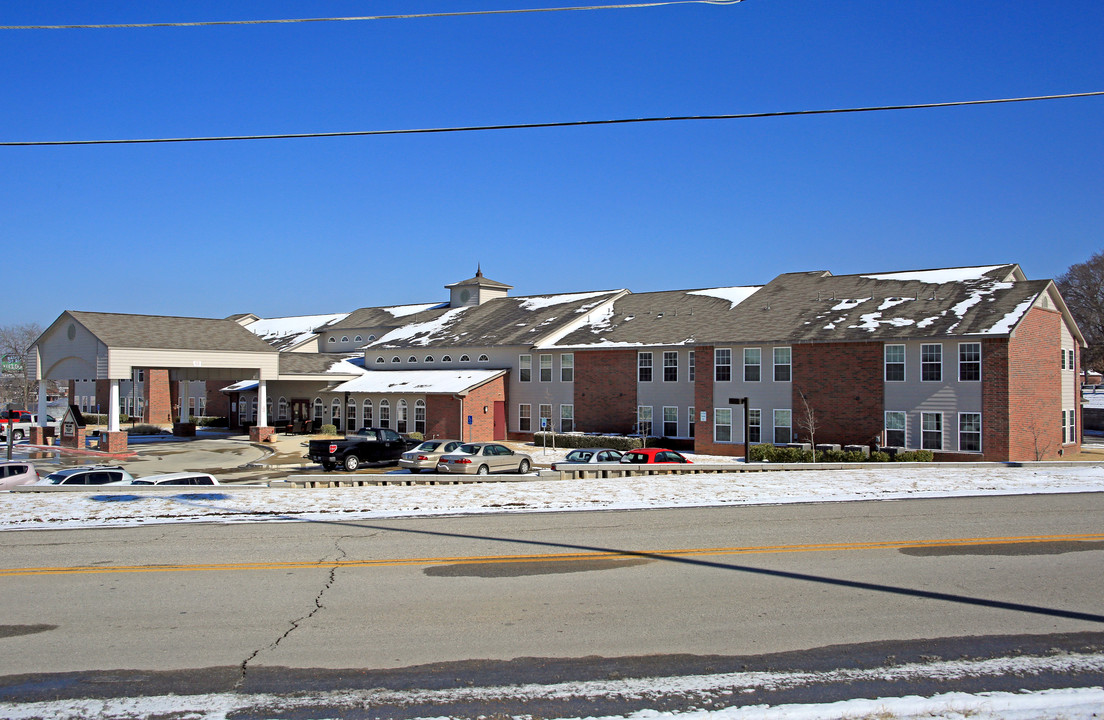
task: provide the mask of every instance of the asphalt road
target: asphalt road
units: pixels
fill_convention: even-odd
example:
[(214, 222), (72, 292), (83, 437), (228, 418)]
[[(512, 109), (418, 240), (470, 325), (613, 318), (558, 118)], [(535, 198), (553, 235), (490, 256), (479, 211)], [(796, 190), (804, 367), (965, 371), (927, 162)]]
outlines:
[(146, 528), (3, 533), (0, 601), (6, 612), (0, 631), (0, 699), (34, 699), (48, 694), (180, 692), (395, 684), (543, 682), (551, 678), (681, 674), (752, 666), (797, 667), (807, 663), (882, 663), (889, 657), (982, 657), (988, 654), (1104, 647), (1104, 494), (1091, 494), (618, 512), (530, 514), (349, 522), (160, 526)]

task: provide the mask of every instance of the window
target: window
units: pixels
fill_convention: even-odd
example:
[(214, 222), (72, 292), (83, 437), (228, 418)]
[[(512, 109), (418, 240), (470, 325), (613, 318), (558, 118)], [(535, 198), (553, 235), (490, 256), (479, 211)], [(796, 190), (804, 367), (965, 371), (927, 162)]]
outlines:
[[(199, 416), (206, 416), (206, 396), (198, 396), (198, 412)], [(143, 399), (140, 395), (137, 399), (137, 411), (138, 415), (142, 415), (143, 405)]]
[(347, 343), (350, 341), (349, 340), (348, 336), (344, 336), (341, 338), (341, 342), (343, 343)]
[(137, 382), (142, 383), (144, 382), (144, 370), (140, 368), (137, 372)]
[(350, 398), (348, 401), (346, 411), (346, 430), (349, 432), (354, 432), (357, 430), (356, 417), (356, 411), (357, 407), (355, 399)]
[(365, 427), (371, 427), (373, 424), (373, 405), (371, 399), (365, 399), (362, 408), (362, 421)]
[(552, 404), (540, 404), (538, 408), (540, 429), (544, 431), (549, 431), (553, 430), (552, 419)]
[(519, 355), (519, 381), (524, 382), (530, 382), (531, 380), (532, 360), (531, 355), (525, 354)]
[(959, 413), (959, 450), (963, 452), (981, 452), (981, 413)]
[(337, 340), (335, 336), (330, 336), (327, 342), (330, 344), (336, 344)]
[(901, 382), (905, 380), (905, 345), (886, 345), (884, 348), (884, 366), (885, 382)]
[(695, 437), (695, 424), (696, 420), (695, 415), (695, 409), (693, 405), (688, 408), (688, 435), (691, 439)]
[[(278, 419), (283, 420), (288, 420), (288, 403), (285, 397), (280, 397), (278, 403)], [(203, 415), (204, 409), (201, 406), (200, 414)], [(205, 404), (202, 402), (203, 398), (201, 398), (201, 405)]]
[(689, 351), (688, 356), (688, 382), (695, 382), (695, 351)]
[(391, 363), (395, 364), (396, 363), (400, 363), (401, 361), (399, 357), (395, 356), (391, 359)]
[(466, 354), (462, 354), (459, 359), (459, 362), (470, 362), (470, 357)]
[(638, 352), (638, 382), (652, 382), (652, 352)]
[(354, 342), (362, 342), (362, 336), (360, 335), (356, 335), (354, 338)]
[(574, 432), (574, 422), (573, 405), (569, 404), (564, 404), (560, 406), (560, 433), (567, 433)]
[(921, 444), (922, 449), (933, 450), (942, 450), (943, 446), (942, 417), (942, 413), (929, 413), (925, 412), (921, 414), (922, 431)]
[(637, 429), (639, 434), (646, 437), (652, 435), (652, 420), (653, 418), (651, 406), (638, 406), (638, 416)]
[(773, 348), (774, 370), (774, 381), (779, 382), (789, 382), (791, 379), (791, 361), (792, 357), (791, 348), (787, 347)]
[(726, 348), (715, 349), (714, 371), (715, 369), (715, 381), (720, 382), (731, 381), (731, 350)]
[(732, 442), (732, 412), (731, 408), (716, 408), (714, 411), (714, 441), (727, 443)]
[(386, 428), (390, 427), (390, 406), (388, 401), (385, 399), (379, 402), (379, 427)]
[(1061, 413), (1061, 424), (1062, 442), (1063, 444), (1067, 443), (1067, 413), (1063, 410)]
[(368, 338), (367, 342), (372, 342), (376, 340), (376, 336), (374, 335), (370, 335)]
[(791, 421), (791, 410), (787, 409), (783, 410), (774, 410), (773, 414), (774, 418), (774, 442), (777, 444), (784, 444), (792, 442)]
[(1074, 410), (1070, 410), (1068, 413), (1068, 443), (1078, 443), (1078, 438), (1076, 432), (1076, 415)]
[(551, 354), (541, 354), (539, 357), (539, 382), (551, 382), (552, 380), (553, 359)]
[(414, 356), (413, 355), (408, 357), (408, 363), (412, 364), (416, 364), (419, 360)]
[(678, 436), (678, 407), (663, 407), (663, 437), (674, 437)]
[(1066, 370), (1066, 351), (1063, 347), (1060, 351), (1061, 365), (1061, 369)]
[(921, 346), (921, 382), (940, 382), (942, 379), (942, 346), (938, 344), (925, 344)]
[(434, 357), (432, 356), (425, 356), (424, 360), (422, 361), (425, 363), (433, 363), (434, 361)]
[(414, 431), (424, 436), (426, 429), (426, 405), (424, 400), (416, 400), (415, 409)]
[(482, 354), (478, 356), (477, 362), (482, 362), (484, 363), (489, 362), (489, 356), (485, 354)]
[(906, 412), (892, 411), (885, 412), (885, 442), (886, 446), (895, 447), (906, 447)]
[(452, 359), (450, 355), (445, 355), (441, 358), (443, 363), (448, 363), (452, 362)]
[(743, 352), (744, 376), (744, 381), (749, 382), (758, 382), (761, 378), (761, 348), (745, 348)]
[(319, 398), (315, 398), (313, 405), (313, 420), (318, 423), (321, 424), (323, 420), (323, 401)]
[(761, 443), (761, 409), (748, 409), (748, 418), (747, 439), (748, 443)]
[(961, 343), (959, 346), (959, 381), (981, 381), (981, 343)]
[(663, 354), (663, 382), (677, 382), (678, 378), (678, 351), (665, 351)]
[(560, 355), (561, 382), (573, 382), (574, 378), (574, 357), (573, 353), (566, 353)]
[(531, 404), (519, 404), (518, 409), (519, 431), (522, 432), (532, 432), (531, 419)]
[(396, 411), (396, 430), (400, 433), (407, 433), (408, 409), (408, 405), (406, 399), (400, 399), (397, 404)]
[(383, 357), (377, 357), (375, 361), (376, 364), (385, 364), (385, 361)]
[(330, 414), (331, 422), (334, 425), (340, 430), (341, 426), (341, 403), (339, 399), (334, 399), (331, 404), (331, 410)]

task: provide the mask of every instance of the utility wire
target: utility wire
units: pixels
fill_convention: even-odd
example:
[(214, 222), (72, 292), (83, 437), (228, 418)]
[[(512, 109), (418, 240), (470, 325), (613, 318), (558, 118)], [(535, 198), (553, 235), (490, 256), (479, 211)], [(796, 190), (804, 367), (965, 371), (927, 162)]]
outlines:
[(142, 23), (3, 26), (0, 30), (57, 30), (80, 29), (116, 29), (213, 26), (232, 25), (252, 25), (385, 20), (414, 19), (549, 12), (580, 11), (646, 8), (687, 4), (734, 5), (745, 0), (665, 0), (654, 2), (565, 7), (539, 8), (475, 11), (365, 16), (217, 21)]
[(1104, 91), (1067, 94), (903, 105), (730, 114), (632, 118), (449, 127), (282, 134), (159, 138), (43, 141), (0, 141), (0, 146), (52, 146), (168, 143), (262, 140), (422, 134), (569, 127), (705, 120), (729, 120), (906, 110), (1000, 104), (1104, 96)]

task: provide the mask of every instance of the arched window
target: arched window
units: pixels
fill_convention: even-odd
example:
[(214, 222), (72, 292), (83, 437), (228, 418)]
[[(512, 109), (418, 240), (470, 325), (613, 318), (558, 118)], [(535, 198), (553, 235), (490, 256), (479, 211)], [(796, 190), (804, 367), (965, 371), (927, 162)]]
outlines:
[(452, 359), (450, 355), (444, 355), (442, 358), (442, 362), (447, 363), (452, 362)]
[(485, 354), (481, 354), (478, 358), (478, 362), (489, 362), (489, 357)]
[(271, 397), (267, 397), (266, 400), (266, 413), (267, 423), (271, 424), (272, 420), (274, 419), (273, 408), (273, 401)]
[(330, 336), (328, 339), (328, 343), (331, 344), (336, 344), (337, 341), (335, 336)]
[(363, 403), (363, 409), (362, 420), (365, 427), (371, 427), (373, 424), (373, 407), (371, 399), (365, 399)]
[(255, 397), (251, 399), (250, 408), (250, 420), (255, 423), (257, 418), (257, 398)]
[(286, 397), (280, 396), (278, 403), (278, 420), (288, 420), (288, 403)]
[(356, 410), (357, 408), (355, 399), (350, 398), (347, 405), (346, 424), (346, 428), (347, 432), (354, 432), (358, 429), (356, 422)]
[(375, 361), (376, 364), (385, 364), (385, 361), (383, 357), (377, 357)]
[(430, 363), (434, 362), (434, 360), (433, 356), (426, 356), (424, 360), (425, 363)]
[(332, 400), (331, 406), (330, 421), (339, 431), (341, 427), (341, 402), (336, 398)]
[(399, 357), (398, 356), (394, 356), (391, 361), (393, 363), (400, 363), (401, 361)]
[(415, 364), (418, 362), (417, 358), (413, 355), (408, 358), (408, 363)]
[(349, 340), (348, 336), (344, 336), (341, 338), (341, 342), (343, 343), (347, 343), (350, 341)]
[(405, 399), (400, 399), (397, 404), (397, 419), (396, 430), (400, 433), (407, 433), (407, 422), (408, 406)]
[(466, 354), (460, 356), (459, 361), (460, 362), (470, 362), (470, 357)]
[(244, 426), (249, 419), (248, 410), (248, 399), (239, 395), (239, 425)]
[(323, 422), (323, 418), (324, 406), (321, 398), (315, 398), (313, 405), (313, 421), (319, 425)]
[(376, 336), (374, 335), (370, 335), (367, 342), (372, 342), (376, 340)]
[(426, 405), (424, 400), (420, 399), (416, 401), (415, 407), (414, 432), (421, 433), (424, 437), (426, 430)]
[(390, 408), (389, 403), (386, 399), (379, 401), (379, 423), (380, 427), (386, 428), (390, 427)]
[(362, 342), (362, 336), (360, 335), (356, 335), (354, 338), (354, 342)]

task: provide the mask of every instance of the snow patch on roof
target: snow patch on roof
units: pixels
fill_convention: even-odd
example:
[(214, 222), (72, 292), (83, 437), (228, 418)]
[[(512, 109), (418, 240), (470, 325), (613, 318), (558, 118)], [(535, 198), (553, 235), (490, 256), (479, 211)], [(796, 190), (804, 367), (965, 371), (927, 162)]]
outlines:
[(864, 275), (860, 277), (876, 280), (917, 281), (932, 284), (940, 284), (980, 279), (988, 273), (1004, 265), (958, 268), (952, 268), (891, 273), (872, 275)]
[[(539, 310), (560, 304), (577, 302), (599, 297), (603, 298), (612, 294), (617, 291), (597, 291), (592, 292), (529, 297), (522, 300), (519, 307), (524, 310), (530, 311)], [(588, 308), (580, 308), (577, 312), (586, 312)]]
[(1036, 297), (1032, 297), (1023, 301), (1010, 312), (1003, 317), (987, 330), (974, 334), (1005, 334), (1010, 333), (1015, 326), (1035, 301)]
[(361, 374), (367, 372), (364, 367), (363, 357), (357, 358), (343, 358), (332, 363), (325, 371), (327, 373), (351, 375)]
[(470, 308), (462, 307), (452, 309), (442, 314), (438, 318), (422, 322), (414, 323), (396, 328), (365, 347), (384, 347), (393, 343), (408, 342), (412, 345), (426, 345), (436, 334), (449, 326), (458, 319), (460, 315)]
[(369, 371), (357, 378), (345, 382), (333, 388), (331, 392), (349, 392), (409, 394), (442, 393), (460, 393), (482, 384), (506, 372), (501, 369), (474, 369), (457, 371), (449, 370), (385, 370)]
[(717, 298), (729, 301), (731, 310), (736, 307), (761, 288), (763, 286), (739, 286), (735, 287), (729, 287), (713, 288), (686, 292), (689, 295), (697, 295)]
[(416, 314), (428, 310), (446, 307), (448, 303), (430, 303), (426, 304), (419, 304), (380, 308), (397, 318)]
[(261, 319), (247, 325), (247, 329), (267, 342), (272, 342), (279, 339), (293, 338), (292, 342), (284, 344), (294, 345), (309, 339), (314, 334), (316, 329), (328, 324), (339, 321), (347, 317), (349, 313), (301, 316)]
[(831, 310), (839, 311), (852, 309), (863, 303), (873, 299), (871, 296), (866, 298), (848, 299), (843, 299), (836, 305), (831, 308)]

